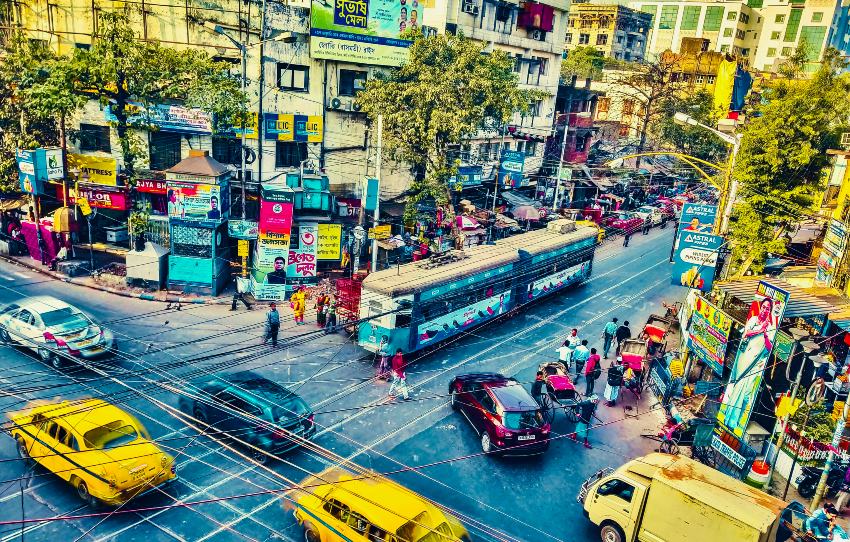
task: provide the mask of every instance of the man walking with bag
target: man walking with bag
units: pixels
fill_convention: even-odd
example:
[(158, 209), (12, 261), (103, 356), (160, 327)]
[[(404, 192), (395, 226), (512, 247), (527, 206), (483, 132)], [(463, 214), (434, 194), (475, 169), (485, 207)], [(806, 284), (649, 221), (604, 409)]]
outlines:
[(392, 379), (388, 394), (390, 399), (394, 399), (396, 396), (396, 391), (400, 392), (404, 400), (409, 400), (409, 393), (406, 382), (406, 374), (404, 368), (405, 365), (401, 348), (397, 350), (392, 359)]

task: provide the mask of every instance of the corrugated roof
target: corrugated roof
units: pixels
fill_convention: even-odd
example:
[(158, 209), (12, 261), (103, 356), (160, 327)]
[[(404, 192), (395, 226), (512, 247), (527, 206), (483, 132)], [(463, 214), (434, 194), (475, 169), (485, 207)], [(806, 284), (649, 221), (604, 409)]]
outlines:
[(188, 158), (182, 160), (174, 166), (166, 171), (168, 173), (175, 173), (217, 177), (229, 171), (229, 168), (212, 158), (207, 154), (196, 154), (192, 153)]
[(729, 282), (718, 283), (717, 287), (722, 291), (744, 301), (750, 301), (756, 290), (756, 285), (760, 280), (764, 280), (772, 285), (787, 291), (790, 295), (788, 305), (785, 310), (784, 317), (802, 317), (833, 313), (841, 309), (829, 301), (813, 294), (804, 289), (780, 279), (769, 277), (749, 277)]
[(509, 247), (535, 255), (553, 250), (590, 238), (595, 238), (598, 234), (598, 229), (586, 226), (577, 226), (575, 231), (565, 234), (561, 234), (544, 229), (537, 230), (515, 236), (508, 237), (497, 241), (495, 245), (500, 246)]

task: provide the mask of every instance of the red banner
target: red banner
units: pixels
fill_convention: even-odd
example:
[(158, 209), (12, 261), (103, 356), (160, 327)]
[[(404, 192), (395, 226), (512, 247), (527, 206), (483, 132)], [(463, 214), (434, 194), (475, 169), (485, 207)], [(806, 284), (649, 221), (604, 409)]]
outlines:
[(136, 180), (136, 191), (144, 193), (165, 194), (167, 189), (166, 186), (167, 180), (144, 179)]
[[(78, 188), (80, 196), (88, 200), (89, 205), (94, 208), (99, 208), (124, 211), (128, 209), (128, 199), (126, 189), (122, 187), (113, 187), (105, 185), (95, 185), (80, 183)], [(75, 204), (77, 195), (75, 188), (69, 186), (68, 201), (71, 204)], [(63, 200), (63, 188), (61, 185), (57, 187), (57, 199)]]

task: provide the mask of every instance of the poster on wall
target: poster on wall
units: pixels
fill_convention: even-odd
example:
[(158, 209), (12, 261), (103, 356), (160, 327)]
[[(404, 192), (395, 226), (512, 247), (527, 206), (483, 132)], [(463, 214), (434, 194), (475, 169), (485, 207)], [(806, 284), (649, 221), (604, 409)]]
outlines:
[(327, 260), (339, 260), (341, 256), (342, 236), (342, 224), (318, 224), (318, 241), (316, 254), (318, 260), (322, 261)]
[(268, 300), (282, 300), (286, 298), (286, 283), (294, 200), (293, 191), (285, 186), (263, 184), (261, 188), (261, 193), (257, 243), (255, 247), (253, 269), (251, 277), (251, 286), (253, 294), (257, 299)]
[(692, 354), (705, 364), (709, 366), (715, 374), (722, 376), (726, 349), (731, 329), (732, 320), (728, 315), (700, 296), (697, 295), (687, 334), (688, 348)]
[(717, 419), (734, 435), (740, 438), (744, 435), (755, 403), (757, 399), (764, 369), (774, 346), (775, 338), (789, 300), (789, 293), (764, 281), (760, 281), (749, 309), (741, 340), (718, 414)]
[(175, 181), (167, 181), (167, 204), (169, 217), (185, 220), (210, 221), (217, 222), (228, 218), (229, 205), (228, 192), (226, 188), (222, 191), (221, 186), (212, 184)]
[(498, 172), (498, 180), (502, 189), (509, 189), (524, 186), (523, 181), (524, 161), (526, 156), (524, 152), (505, 149), (502, 152), (500, 164)]
[(407, 50), (411, 42), (398, 37), (406, 29), (419, 29), (423, 22), (424, 7), (419, 0), (313, 0), (311, 9), (310, 54), (312, 58), (364, 63), (387, 66), (400, 66), (407, 58)]
[(314, 224), (302, 224), (298, 228), (298, 247), (289, 249), (287, 264), (287, 284), (292, 285), (310, 284), (318, 282), (317, 271), (317, 260), (318, 226)]

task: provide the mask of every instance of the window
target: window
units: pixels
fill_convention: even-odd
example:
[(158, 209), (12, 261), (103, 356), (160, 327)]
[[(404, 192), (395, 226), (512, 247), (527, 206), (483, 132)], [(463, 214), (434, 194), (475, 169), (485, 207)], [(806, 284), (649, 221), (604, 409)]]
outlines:
[(716, 80), (716, 76), (712, 75), (708, 75), (710, 76), (707, 76), (707, 83), (710, 84), (714, 84)]
[(548, 60), (547, 58), (539, 57), (534, 57), (538, 59), (539, 73), (542, 75), (546, 75), (548, 71)]
[(568, 43), (572, 43), (572, 39), (573, 37), (572, 33), (567, 33), (565, 37), (565, 42)]
[(709, 6), (706, 10), (705, 18), (703, 24), (703, 31), (719, 31), (724, 12), (724, 7), (720, 6)]
[(736, 32), (736, 39), (743, 40), (745, 37), (745, 33), (743, 30), (739, 29)]
[(521, 152), (522, 150), (523, 152), (525, 142), (521, 140), (520, 140), (516, 142), (516, 150)]
[(729, 45), (722, 45), (720, 49), (721, 52), (728, 52), (729, 50)]
[(696, 83), (699, 84), (704, 84), (705, 82), (705, 76), (701, 75), (696, 75), (695, 80)]
[(629, 115), (633, 114), (634, 110), (635, 103), (633, 99), (624, 99), (622, 107), (622, 113), (625, 115)]
[(111, 152), (110, 139), (110, 130), (109, 126), (103, 126), (81, 123), (79, 135), (79, 147), (81, 151), (96, 151)]
[(681, 23), (681, 30), (696, 30), (702, 9), (702, 6), (685, 6)]
[(747, 24), (749, 23), (750, 17), (748, 14), (742, 12), (739, 19), (742, 23)]
[(820, 51), (823, 45), (827, 30), (827, 27), (821, 26), (803, 26), (800, 32), (800, 42), (804, 41), (810, 45), (809, 52), (809, 56), (808, 60), (812, 61), (817, 60)]
[(768, 58), (777, 56), (776, 55), (776, 51), (777, 52), (776, 48), (768, 48), (767, 51), (767, 56)]
[(85, 50), (90, 50), (90, 46), (92, 46), (88, 43), (75, 43), (75, 47), (76, 49)]
[(743, 48), (741, 52), (742, 56), (747, 57), (745, 56), (749, 56), (750, 52), (750, 49), (748, 48)]
[(608, 112), (610, 108), (610, 104), (611, 100), (610, 97), (600, 97), (597, 102), (597, 113)]
[(659, 29), (670, 29), (674, 28), (678, 14), (679, 5), (662, 5), (661, 15), (659, 21)]
[(630, 133), (630, 126), (627, 124), (620, 124), (619, 127), (618, 137), (628, 137)]
[(795, 42), (802, 16), (802, 9), (793, 9), (790, 14), (787, 26), (785, 27), (784, 41), (789, 42)]
[(308, 155), (307, 150), (307, 143), (302, 142), (276, 141), (275, 168), (295, 167), (299, 167), (302, 161), (306, 160)]
[(60, 443), (67, 446), (68, 442), (69, 433), (67, 429), (57, 424), (58, 429), (57, 431), (56, 440)]
[(822, 22), (823, 18), (823, 12), (816, 12), (814, 13), (813, 13), (811, 18), (811, 22)]
[(526, 78), (526, 84), (533, 85), (540, 85), (540, 77), (541, 73), (539, 68), (539, 64), (535, 62), (528, 63), (528, 72)]
[(728, 12), (726, 19), (732, 21), (737, 20), (738, 14), (738, 12), (734, 11), (733, 11)]
[(514, 64), (513, 71), (517, 73), (521, 72), (522, 58), (523, 58), (521, 54), (516, 54), (514, 58)]
[(356, 532), (361, 535), (365, 534), (365, 533), (369, 526), (368, 520), (364, 517), (356, 512), (351, 512), (348, 517), (346, 523)]
[(309, 92), (309, 67), (306, 66), (278, 63), (278, 87), (281, 89), (294, 91)]
[(25, 324), (33, 324), (34, 320), (32, 313), (27, 310), (22, 310), (17, 314), (16, 318), (21, 322)]
[[(256, 406), (251, 404), (242, 398), (225, 391), (218, 394), (215, 397), (219, 402), (236, 411), (256, 417), (261, 417), (263, 413), (261, 409)], [(229, 413), (233, 416), (238, 416), (238, 414)]]
[(532, 100), (529, 104), (528, 116), (540, 116), (542, 107), (542, 100)]
[(781, 36), (781, 33), (778, 31), (773, 31), (775, 32), (771, 32), (771, 36), (770, 39), (773, 40), (779, 40)]
[(790, 56), (792, 53), (792, 48), (790, 47), (783, 47), (782, 50), (782, 56)]
[(606, 45), (608, 41), (608, 35), (606, 34), (598, 34), (597, 37), (596, 41), (596, 45)]
[(339, 72), (339, 89), (338, 94), (341, 96), (355, 96), (357, 92), (364, 88), (367, 77), (367, 72), (363, 71), (340, 69)]
[(170, 168), (177, 164), (181, 159), (181, 135), (177, 133), (159, 131), (150, 132), (149, 141), (150, 169), (155, 170), (165, 170)]
[(723, 36), (726, 37), (731, 37), (733, 32), (733, 29), (731, 28), (726, 28), (725, 30), (724, 28)]
[(613, 479), (601, 485), (597, 491), (597, 494), (601, 496), (609, 496), (616, 497), (625, 501), (626, 502), (631, 502), (634, 492), (635, 487), (621, 480)]
[(657, 5), (646, 4), (646, 5), (641, 6), (640, 10), (645, 13), (652, 15), (653, 20), (654, 20), (657, 13)]
[(621, 35), (617, 35), (616, 38), (616, 43), (621, 44), (623, 41), (623, 36)]
[(330, 499), (324, 503), (323, 509), (335, 518), (343, 522), (346, 522), (350, 513), (349, 507), (343, 503), (335, 499)]
[(537, 142), (527, 141), (525, 144), (525, 152), (526, 156), (534, 156), (536, 153)]
[(580, 34), (579, 37), (579, 44), (588, 44), (590, 38), (589, 34)]
[(778, 23), (784, 23), (786, 19), (786, 15), (784, 14), (779, 14), (775, 16), (775, 22)]
[(496, 406), (494, 401), (490, 395), (485, 391), (482, 390), (480, 402), (485, 410), (492, 413), (496, 413)]
[(212, 158), (223, 164), (241, 165), (241, 156), (240, 154), (241, 140), (233, 138), (217, 137), (213, 137), (212, 142)]

